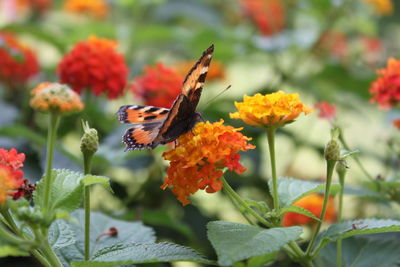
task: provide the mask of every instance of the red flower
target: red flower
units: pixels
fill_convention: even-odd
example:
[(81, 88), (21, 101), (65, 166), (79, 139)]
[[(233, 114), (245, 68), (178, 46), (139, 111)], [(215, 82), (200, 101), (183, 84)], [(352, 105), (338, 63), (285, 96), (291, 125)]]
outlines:
[[(321, 215), (324, 197), (320, 194), (314, 193), (303, 198), (294, 203), (294, 206), (300, 207), (309, 211), (319, 218)], [(283, 226), (303, 225), (307, 225), (316, 222), (315, 220), (307, 216), (297, 213), (289, 212), (284, 215), (283, 220)], [(334, 205), (334, 201), (331, 196), (328, 201), (327, 208), (325, 216), (324, 221), (333, 222), (336, 220), (336, 210)]]
[(333, 56), (341, 60), (345, 60), (347, 56), (348, 52), (348, 41), (347, 37), (343, 32), (339, 31), (329, 31), (323, 35), (321, 39), (318, 47), (324, 51), (330, 52)]
[(327, 102), (323, 102), (325, 101), (317, 103), (314, 104), (314, 108), (318, 109), (319, 111), (318, 117), (321, 118), (331, 121), (335, 118), (336, 114), (336, 106), (333, 105)]
[(168, 108), (172, 106), (173, 103), (176, 98), (181, 92), (182, 85), (184, 77), (172, 68), (167, 67), (160, 63), (156, 64), (158, 65), (152, 66), (147, 66), (143, 69), (145, 73), (142, 76), (136, 77), (130, 89), (136, 94), (143, 100), (146, 105), (150, 105), (160, 107), (164, 107)]
[(23, 167), (23, 162), (25, 159), (25, 155), (22, 153), (18, 154), (16, 150), (13, 147), (10, 151), (0, 148), (0, 203), (4, 202), (7, 195), (13, 195), (19, 191), (15, 191), (23, 185), (23, 171), (19, 169)]
[(17, 88), (23, 85), (33, 76), (39, 72), (39, 66), (36, 57), (33, 51), (19, 42), (12, 34), (6, 33), (0, 33), (0, 82), (4, 83), (7, 87), (12, 89)]
[(380, 58), (381, 58), (383, 47), (382, 41), (375, 37), (363, 36), (360, 39), (362, 47), (362, 51), (363, 57), (367, 64), (371, 65), (372, 66), (378, 63)]
[(37, 13), (42, 14), (45, 12), (50, 8), (52, 4), (52, 0), (17, 0), (18, 8), (24, 10), (32, 11)]
[(400, 100), (400, 61), (393, 58), (389, 58), (386, 69), (381, 69), (377, 71), (379, 76), (377, 80), (373, 82), (369, 90), (372, 95), (371, 102), (373, 103), (378, 102), (378, 105), (382, 108), (390, 108), (399, 104)]
[(128, 70), (122, 55), (117, 53), (115, 49), (118, 44), (114, 41), (106, 39), (102, 39), (92, 36), (89, 40), (80, 42), (75, 45), (71, 52), (64, 56), (58, 67), (58, 71), (61, 83), (67, 83), (80, 94), (84, 88), (91, 90), (96, 96), (106, 92), (108, 99), (113, 99), (122, 95), (126, 84), (126, 78)]
[(285, 27), (286, 13), (285, 9), (285, 5), (279, 0), (240, 0), (242, 7), (245, 12), (253, 21), (257, 26), (262, 34), (266, 36), (270, 36), (279, 32)]
[(398, 129), (400, 130), (400, 119), (397, 119), (392, 121), (393, 125), (394, 126)]

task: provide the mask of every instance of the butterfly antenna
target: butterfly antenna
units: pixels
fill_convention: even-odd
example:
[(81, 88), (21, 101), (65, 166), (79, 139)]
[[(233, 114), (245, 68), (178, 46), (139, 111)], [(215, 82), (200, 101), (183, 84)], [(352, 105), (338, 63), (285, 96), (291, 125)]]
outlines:
[(205, 109), (216, 99), (221, 95), (231, 88), (231, 85), (228, 85), (227, 87), (215, 96), (210, 100), (208, 101), (204, 109)]

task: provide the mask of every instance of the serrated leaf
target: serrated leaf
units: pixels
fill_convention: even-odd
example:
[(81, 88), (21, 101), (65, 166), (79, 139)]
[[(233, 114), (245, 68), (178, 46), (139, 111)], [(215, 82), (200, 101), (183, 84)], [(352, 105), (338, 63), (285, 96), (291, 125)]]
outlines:
[[(277, 181), (278, 192), (280, 207), (286, 207), (291, 205), (298, 200), (312, 193), (323, 191), (325, 188), (325, 183), (321, 183), (306, 181), (290, 178), (278, 178)], [(331, 190), (335, 191), (339, 190), (340, 186), (339, 184), (331, 184)], [(269, 187), (272, 196), (272, 180), (269, 181)]]
[[(98, 250), (118, 243), (122, 244), (127, 243), (148, 243), (155, 242), (155, 237), (153, 229), (144, 225), (140, 222), (131, 222), (114, 219), (112, 218), (97, 212), (91, 212), (90, 245), (92, 254)], [(72, 245), (62, 248), (58, 252), (64, 263), (67, 264), (73, 261), (79, 261), (83, 260), (84, 242), (84, 210), (78, 210), (72, 213), (73, 220), (77, 223), (67, 222), (67, 223), (76, 236), (76, 242)], [(101, 234), (108, 232), (111, 227), (115, 227), (118, 232), (117, 236), (105, 236)]]
[(104, 266), (114, 266), (124, 264), (159, 262), (186, 261), (198, 262), (201, 263), (208, 264), (212, 263), (203, 256), (190, 248), (166, 242), (160, 243), (138, 243), (116, 244), (112, 246), (104, 248), (96, 252), (90, 260), (90, 262), (73, 262), (72, 267)]
[(76, 242), (75, 235), (74, 233), (66, 222), (62, 220), (57, 220), (52, 223), (52, 224), (49, 229), (49, 234), (48, 238), (49, 242), (53, 249), (59, 249), (73, 244)]
[(389, 219), (365, 219), (361, 220), (348, 221), (338, 224), (334, 224), (330, 226), (327, 230), (321, 233), (318, 237), (318, 241), (325, 243), (336, 241), (340, 238), (342, 239), (357, 235), (374, 234), (378, 233), (393, 232), (400, 232), (400, 221), (393, 220)]
[(292, 212), (301, 214), (311, 218), (315, 220), (319, 221), (321, 220), (317, 217), (311, 212), (310, 211), (300, 207), (296, 206), (288, 206), (290, 207), (286, 207), (280, 210), (280, 214), (283, 215), (288, 212)]
[(208, 223), (208, 238), (215, 249), (218, 256), (218, 264), (225, 266), (231, 265), (235, 262), (257, 256), (275, 252), (281, 249), (281, 247), (291, 241), (294, 241), (298, 239), (302, 232), (302, 228), (297, 226), (280, 228), (265, 229), (255, 226), (236, 223), (217, 221)]
[(85, 175), (83, 180), (82, 181), (83, 185), (86, 186), (92, 185), (94, 184), (98, 184), (102, 186), (110, 192), (113, 193), (113, 191), (110, 185), (110, 180), (108, 177), (102, 176), (89, 175)]
[[(49, 200), (49, 212), (54, 212), (58, 210), (67, 211), (72, 211), (80, 206), (83, 196), (83, 185), (80, 181), (83, 179), (83, 175), (79, 173), (68, 170), (62, 169), (52, 169), (52, 180), (53, 182), (51, 188)], [(44, 178), (42, 178), (37, 185), (36, 189), (34, 193), (34, 202), (37, 207), (44, 207), (44, 190), (45, 192)]]

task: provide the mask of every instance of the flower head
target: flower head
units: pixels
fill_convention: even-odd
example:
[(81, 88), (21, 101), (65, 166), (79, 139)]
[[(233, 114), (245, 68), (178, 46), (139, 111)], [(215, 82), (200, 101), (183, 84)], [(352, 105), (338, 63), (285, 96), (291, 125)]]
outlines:
[(7, 87), (12, 89), (17, 88), (25, 83), (39, 71), (39, 67), (38, 62), (35, 55), (33, 51), (21, 43), (16, 39), (14, 35), (7, 33), (0, 33), (0, 83), (4, 83)]
[(328, 102), (323, 102), (325, 101), (317, 103), (314, 104), (314, 108), (318, 109), (319, 111), (318, 117), (321, 118), (326, 119), (330, 121), (334, 120), (336, 115), (336, 106), (333, 105)]
[(31, 93), (33, 95), (30, 101), (30, 105), (35, 109), (39, 111), (46, 112), (64, 113), (77, 112), (82, 110), (84, 106), (80, 99), (79, 95), (72, 90), (66, 85), (61, 84), (57, 83), (43, 82), (33, 89)]
[(227, 168), (238, 173), (243, 173), (246, 169), (239, 163), (240, 157), (239, 151), (246, 151), (255, 147), (247, 142), (252, 139), (245, 136), (239, 132), (242, 129), (223, 125), (223, 119), (218, 122), (213, 123), (207, 122), (201, 122), (197, 124), (193, 130), (179, 137), (178, 141), (179, 145), (174, 149), (163, 154), (163, 158), (170, 161), (170, 165), (167, 171), (167, 175), (162, 186), (162, 189), (169, 187), (183, 205), (191, 203), (188, 197), (199, 189), (204, 190), (209, 193), (213, 193), (222, 189), (222, 181), (218, 179), (223, 176), (222, 168)]
[(184, 76), (177, 72), (175, 69), (167, 67), (160, 63), (156, 64), (158, 65), (152, 66), (146, 66), (144, 69), (144, 73), (142, 76), (136, 77), (131, 87), (131, 90), (142, 99), (143, 99), (145, 104), (159, 107), (163, 107), (170, 108), (177, 96), (181, 93)]
[[(214, 60), (213, 61), (208, 70), (207, 77), (207, 81), (222, 79), (225, 77), (225, 70), (223, 65), (220, 61)], [(191, 60), (189, 61), (184, 61), (177, 64), (176, 69), (183, 77), (188, 73), (195, 63), (196, 62)]]
[[(319, 218), (321, 215), (324, 198), (322, 195), (315, 193), (302, 198), (293, 204), (295, 206), (300, 207), (309, 211)], [(283, 220), (283, 225), (287, 227), (288, 226), (301, 225), (308, 225), (316, 222), (315, 220), (302, 214), (289, 212), (284, 215)], [(329, 197), (328, 203), (324, 221), (334, 222), (336, 218), (336, 210), (334, 205), (334, 201), (332, 197)]]
[(68, 11), (72, 13), (83, 14), (87, 14), (97, 18), (103, 18), (107, 15), (108, 11), (108, 7), (105, 1), (103, 0), (67, 0), (64, 5), (64, 8)]
[(281, 0), (240, 0), (242, 7), (244, 11), (253, 21), (257, 26), (262, 34), (266, 36), (270, 36), (279, 32), (285, 27), (286, 14), (285, 7)]
[(375, 10), (375, 11), (378, 15), (387, 16), (392, 14), (394, 9), (392, 0), (365, 0), (363, 1), (371, 5)]
[(122, 55), (116, 52), (117, 43), (111, 40), (98, 38), (92, 35), (87, 41), (83, 41), (76, 44), (70, 53), (64, 56), (58, 67), (58, 72), (62, 83), (68, 84), (80, 94), (84, 88), (91, 90), (96, 96), (105, 92), (110, 100), (121, 96), (126, 85), (126, 78), (128, 70)]
[(235, 105), (239, 112), (230, 113), (230, 117), (236, 119), (241, 119), (246, 123), (253, 126), (263, 127), (267, 127), (271, 126), (276, 127), (281, 127), (297, 118), (301, 113), (308, 114), (313, 111), (300, 101), (298, 94), (285, 94), (282, 90), (271, 94), (263, 95), (258, 93), (255, 95), (250, 97), (245, 95), (243, 102), (235, 102)]
[(390, 108), (399, 104), (400, 102), (400, 60), (390, 58), (386, 68), (378, 70), (377, 72), (379, 76), (377, 80), (373, 82), (369, 90), (372, 95), (371, 102), (373, 103), (378, 102), (378, 105), (382, 108)]
[(8, 195), (13, 195), (18, 191), (14, 191), (20, 188), (23, 184), (23, 171), (19, 169), (23, 167), (23, 162), (25, 159), (25, 155), (22, 153), (18, 154), (17, 150), (13, 148), (8, 151), (0, 147), (0, 203), (4, 203), (5, 200)]

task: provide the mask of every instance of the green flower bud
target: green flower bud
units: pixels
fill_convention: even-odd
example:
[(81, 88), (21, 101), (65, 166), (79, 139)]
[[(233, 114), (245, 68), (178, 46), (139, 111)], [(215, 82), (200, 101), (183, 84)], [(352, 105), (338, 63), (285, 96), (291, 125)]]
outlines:
[(84, 131), (84, 133), (81, 140), (81, 151), (84, 155), (91, 156), (98, 150), (99, 143), (98, 138), (97, 130), (93, 128), (90, 128), (88, 122), (82, 122)]
[(331, 161), (337, 161), (341, 160), (341, 151), (339, 141), (338, 142), (339, 131), (340, 130), (336, 129), (331, 132), (331, 139), (327, 144), (325, 148), (324, 155), (326, 160)]

